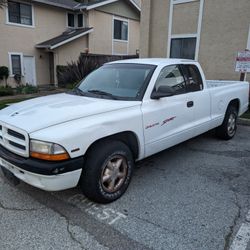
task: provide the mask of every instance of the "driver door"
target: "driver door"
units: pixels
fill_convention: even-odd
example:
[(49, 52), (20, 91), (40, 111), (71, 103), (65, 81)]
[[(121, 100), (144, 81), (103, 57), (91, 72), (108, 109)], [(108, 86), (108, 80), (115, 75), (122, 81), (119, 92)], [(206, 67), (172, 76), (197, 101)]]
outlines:
[(156, 100), (154, 99), (150, 99), (143, 102), (142, 109), (144, 126), (145, 148), (145, 155), (148, 156), (172, 146), (192, 137), (192, 124), (194, 117), (194, 110), (190, 98), (189, 93), (186, 93), (186, 84), (181, 69), (179, 65), (169, 65), (162, 69), (155, 83), (154, 91), (158, 91), (159, 87), (164, 85), (173, 89), (174, 93), (172, 96), (164, 97)]

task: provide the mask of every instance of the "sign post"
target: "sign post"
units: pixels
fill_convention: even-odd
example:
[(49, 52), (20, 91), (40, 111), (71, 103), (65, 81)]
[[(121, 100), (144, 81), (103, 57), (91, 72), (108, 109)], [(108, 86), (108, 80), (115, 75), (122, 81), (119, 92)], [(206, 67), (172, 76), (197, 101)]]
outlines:
[(237, 56), (236, 61), (235, 71), (241, 73), (240, 77), (240, 81), (244, 81), (246, 80), (246, 76), (249, 71), (250, 73), (250, 51), (248, 50), (244, 51), (242, 51), (238, 52)]

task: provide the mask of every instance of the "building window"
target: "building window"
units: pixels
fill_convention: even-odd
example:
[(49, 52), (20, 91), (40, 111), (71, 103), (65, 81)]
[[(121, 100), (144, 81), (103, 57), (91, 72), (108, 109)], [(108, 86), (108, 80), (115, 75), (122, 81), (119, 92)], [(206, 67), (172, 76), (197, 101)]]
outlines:
[(82, 28), (84, 25), (84, 17), (82, 13), (79, 14), (67, 13), (67, 26), (71, 28)]
[(16, 2), (8, 1), (8, 20), (10, 23), (14, 23), (19, 24), (31, 26), (33, 25), (32, 16), (32, 6), (29, 4), (20, 3)]
[(10, 66), (11, 71), (11, 75), (14, 75), (19, 74), (17, 75), (22, 75), (22, 56), (21, 54), (17, 54), (11, 53), (10, 56), (10, 62), (11, 68)]
[(170, 57), (173, 58), (180, 58), (191, 59), (195, 59), (196, 42), (196, 38), (175, 38), (171, 39), (171, 46)]
[(78, 22), (78, 26), (79, 28), (83, 27), (83, 14), (78, 14), (77, 16)]
[(74, 28), (75, 26), (75, 15), (74, 14), (68, 13), (68, 27), (70, 27)]
[(113, 38), (117, 40), (122, 40), (127, 41), (128, 39), (128, 23), (127, 21), (123, 21), (115, 19), (114, 20), (114, 31)]

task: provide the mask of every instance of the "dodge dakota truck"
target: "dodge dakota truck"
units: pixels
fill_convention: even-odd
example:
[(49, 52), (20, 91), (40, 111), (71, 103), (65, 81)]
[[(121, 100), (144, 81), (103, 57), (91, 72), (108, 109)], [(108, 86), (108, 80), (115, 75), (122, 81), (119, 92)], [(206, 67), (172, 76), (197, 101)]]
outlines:
[(233, 138), (236, 132), (238, 116), (248, 110), (249, 82), (225, 81), (206, 81), (204, 74), (198, 62), (190, 60), (174, 59), (134, 59), (108, 63), (91, 73), (76, 86), (71, 92), (36, 98), (12, 105), (0, 111), (0, 165), (5, 175), (10, 175), (31, 185), (47, 191), (55, 191), (73, 188), (79, 184), (84, 194), (90, 199), (96, 202), (103, 203), (111, 202), (117, 199), (126, 191), (131, 179), (135, 162), (214, 128), (219, 137), (226, 140)]

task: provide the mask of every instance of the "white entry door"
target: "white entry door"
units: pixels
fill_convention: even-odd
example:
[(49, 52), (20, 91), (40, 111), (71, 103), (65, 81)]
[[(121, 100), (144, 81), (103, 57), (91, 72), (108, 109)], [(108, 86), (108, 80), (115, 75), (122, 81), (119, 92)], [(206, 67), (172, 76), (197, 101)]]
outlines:
[(24, 70), (25, 84), (33, 85), (36, 86), (36, 82), (35, 67), (35, 58), (32, 56), (24, 56), (23, 59), (24, 66)]

